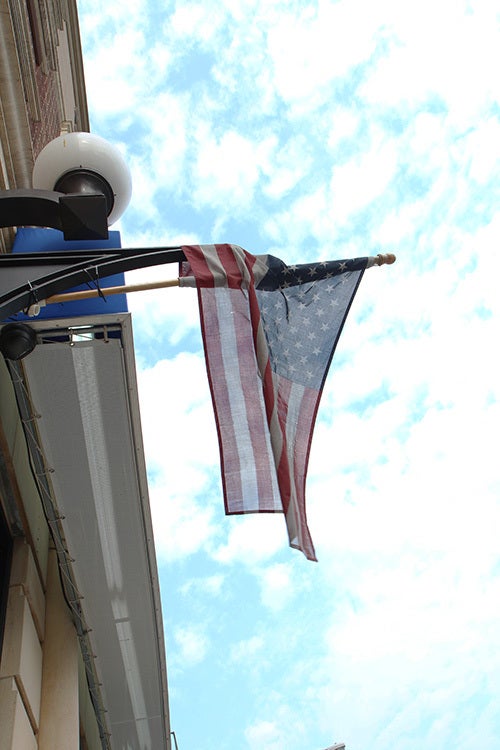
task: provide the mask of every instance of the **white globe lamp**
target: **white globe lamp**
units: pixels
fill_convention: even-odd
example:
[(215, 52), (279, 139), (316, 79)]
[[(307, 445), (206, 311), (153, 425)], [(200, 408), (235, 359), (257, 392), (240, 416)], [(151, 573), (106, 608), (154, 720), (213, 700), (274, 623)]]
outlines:
[(102, 193), (106, 197), (108, 226), (117, 221), (128, 206), (132, 192), (132, 185), (130, 171), (119, 149), (101, 137), (91, 133), (81, 132), (74, 132), (62, 135), (48, 143), (42, 150), (35, 161), (32, 180), (34, 188), (65, 193)]

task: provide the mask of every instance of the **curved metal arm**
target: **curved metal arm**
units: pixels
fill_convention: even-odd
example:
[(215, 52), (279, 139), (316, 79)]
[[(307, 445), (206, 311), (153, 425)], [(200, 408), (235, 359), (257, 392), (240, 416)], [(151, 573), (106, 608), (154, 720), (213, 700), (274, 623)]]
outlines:
[(22, 253), (0, 255), (0, 322), (35, 303), (84, 283), (98, 271), (100, 278), (140, 268), (176, 262), (185, 261), (185, 256), (179, 245), (174, 247), (92, 250), (21, 254)]

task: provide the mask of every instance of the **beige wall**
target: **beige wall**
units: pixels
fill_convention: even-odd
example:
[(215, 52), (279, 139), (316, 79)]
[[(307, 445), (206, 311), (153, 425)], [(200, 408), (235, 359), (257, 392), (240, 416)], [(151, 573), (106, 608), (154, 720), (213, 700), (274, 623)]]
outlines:
[(55, 551), (50, 550), (46, 592), (44, 592), (34, 561), (32, 550), (24, 540), (16, 538), (15, 542), (3, 647), (0, 666), (0, 750), (79, 750), (81, 737), (85, 737), (86, 747), (95, 750), (101, 747), (97, 724), (88, 692), (75, 629), (61, 590), (58, 567)]
[(0, 681), (2, 688), (0, 694), (0, 725), (2, 729), (0, 740), (0, 750), (21, 750), (29, 737), (29, 743), (26, 747), (37, 747), (36, 736), (39, 732), (43, 651), (43, 640), (45, 621), (45, 598), (30, 547), (22, 540), (18, 539), (15, 544), (5, 626), (3, 648), (0, 665)]

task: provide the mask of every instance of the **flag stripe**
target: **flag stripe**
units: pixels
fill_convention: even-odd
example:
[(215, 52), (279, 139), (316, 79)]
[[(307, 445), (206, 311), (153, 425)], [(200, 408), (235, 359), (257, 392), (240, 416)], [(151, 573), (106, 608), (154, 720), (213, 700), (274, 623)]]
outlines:
[(275, 472), (262, 392), (253, 374), (257, 370), (252, 341), (247, 339), (252, 335), (251, 329), (225, 325), (223, 338), (218, 335), (218, 320), (231, 321), (245, 315), (246, 301), (240, 290), (231, 289), (228, 296), (219, 288), (203, 288), (201, 292), (204, 326), (204, 342), (211, 354), (207, 364), (217, 424), (223, 472), (223, 481), (226, 513), (282, 512)]
[[(250, 367), (254, 364), (248, 361), (250, 351), (247, 343), (241, 337), (232, 325), (226, 327), (225, 335), (221, 340), (221, 365), (216, 374), (215, 382), (217, 389), (222, 388), (229, 393), (227, 411), (222, 412), (221, 420), (223, 425), (228, 424), (237, 437), (234, 443), (230, 443), (230, 449), (234, 456), (233, 460), (225, 462), (230, 473), (239, 475), (241, 483), (240, 496), (231, 500), (234, 510), (241, 512), (257, 503), (258, 493), (255, 463), (247, 459), (252, 440), (251, 427), (247, 420), (246, 399), (250, 397), (249, 384), (244, 381), (244, 369)], [(217, 288), (213, 294), (219, 320), (238, 313), (234, 308), (234, 295), (219, 295)], [(223, 445), (226, 446), (227, 440), (223, 439)]]
[[(251, 285), (252, 279), (251, 271), (244, 260), (238, 256), (235, 256), (233, 246), (227, 245), (219, 245), (217, 248), (217, 261), (216, 268), (219, 269), (220, 284), (218, 285), (234, 289), (247, 289)], [(222, 282), (225, 275), (225, 283)]]
[(225, 378), (221, 379), (219, 374), (223, 366), (222, 341), (216, 334), (218, 324), (216, 310), (209, 289), (201, 287), (198, 291), (203, 340), (206, 351), (211, 353), (206, 358), (207, 371), (216, 420), (221, 460), (222, 480), (226, 513), (228, 508), (228, 498), (241, 498), (242, 494), (241, 481), (241, 476), (236, 463), (236, 470), (231, 470), (234, 461), (230, 451), (235, 450), (238, 442), (233, 423), (228, 417), (231, 412), (231, 399)]
[(291, 382), (283, 378), (278, 378), (274, 380), (278, 386), (276, 396), (277, 413), (280, 436), (281, 448), (281, 452), (277, 468), (278, 472), (278, 483), (280, 487), (282, 501), (285, 514), (287, 514), (289, 508), (291, 496), (291, 480), (292, 474), (290, 466), (286, 427), (288, 416), (288, 401), (291, 390)]
[[(232, 401), (241, 405), (239, 415), (233, 415), (233, 423), (238, 425), (238, 430), (241, 428), (245, 437), (245, 451), (240, 453), (240, 469), (242, 473), (243, 505), (242, 512), (280, 511), (278, 483), (272, 481), (274, 476), (274, 464), (265, 411), (263, 396), (259, 381), (255, 378), (256, 366), (255, 352), (248, 339), (252, 332), (245, 326), (227, 326), (235, 333), (236, 357), (233, 350), (228, 350), (225, 362), (226, 368), (232, 367), (239, 372), (239, 379), (234, 381), (234, 392)], [(247, 315), (246, 292), (234, 289), (229, 293), (233, 303), (232, 312), (234, 317)], [(216, 293), (217, 298), (223, 297)]]
[[(183, 248), (185, 254), (187, 258), (192, 271), (196, 279), (196, 284), (198, 288), (215, 286), (215, 281), (217, 277), (218, 269), (216, 263), (216, 250), (214, 245), (206, 245), (201, 253), (197, 252), (196, 246), (187, 246)], [(185, 268), (181, 269), (185, 272)]]
[(319, 399), (317, 392), (299, 385), (293, 384), (291, 391), (288, 408), (287, 439), (289, 446), (293, 446), (293, 489), (292, 502), (295, 510), (298, 539), (297, 548), (302, 550), (308, 559), (316, 560), (314, 548), (308, 527), (305, 503), (300, 500), (305, 497), (305, 485), (311, 437), (314, 425), (314, 416), (316, 412), (316, 404)]

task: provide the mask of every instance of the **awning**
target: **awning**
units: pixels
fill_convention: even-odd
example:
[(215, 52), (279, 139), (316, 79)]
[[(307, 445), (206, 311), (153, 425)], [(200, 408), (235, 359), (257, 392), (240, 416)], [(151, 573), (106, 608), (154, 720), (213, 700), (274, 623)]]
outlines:
[(40, 342), (32, 353), (22, 361), (33, 411), (37, 414), (36, 424), (41, 448), (49, 474), (54, 504), (59, 515), (69, 554), (73, 560), (72, 571), (81, 600), (99, 678), (111, 746), (115, 750), (153, 750), (169, 747), (170, 735), (164, 643), (159, 587), (150, 514), (145, 463), (142, 443), (130, 315), (121, 314), (90, 319), (81, 318), (34, 323)]

